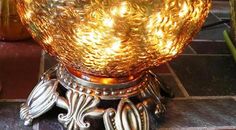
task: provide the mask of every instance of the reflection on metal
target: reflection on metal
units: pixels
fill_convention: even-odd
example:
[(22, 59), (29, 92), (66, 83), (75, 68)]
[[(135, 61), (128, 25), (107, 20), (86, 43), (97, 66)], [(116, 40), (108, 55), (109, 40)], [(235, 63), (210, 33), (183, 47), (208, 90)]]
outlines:
[(149, 125), (148, 114), (146, 109), (143, 104), (139, 104), (136, 106), (128, 99), (121, 99), (121, 100), (118, 106), (117, 112), (116, 114), (116, 110), (112, 109), (108, 109), (105, 113), (103, 117), (106, 130), (149, 130)]
[[(148, 98), (150, 98), (151, 96), (152, 101), (155, 105), (155, 113), (158, 117), (159, 116), (165, 112), (166, 110), (165, 106), (162, 103), (160, 99), (161, 99), (161, 95), (160, 93), (161, 89), (168, 93), (171, 93), (169, 89), (162, 84), (157, 76), (158, 75), (156, 75), (151, 71), (149, 71), (148, 80), (149, 78), (148, 82), (149, 81), (147, 85), (147, 87), (145, 87), (145, 92), (143, 93), (148, 94)], [(169, 96), (171, 96), (170, 94)], [(157, 87), (158, 86), (160, 87)]]
[[(91, 123), (88, 119), (103, 120), (105, 129), (108, 130), (149, 130), (149, 113), (158, 115), (157, 117), (165, 111), (165, 108), (160, 99), (162, 98), (160, 92), (161, 90), (166, 91), (161, 84), (155, 74), (149, 71), (142, 76), (137, 80), (131, 81), (132, 85), (123, 83), (119, 88), (117, 84), (114, 85), (104, 86), (100, 89), (93, 83), (78, 78), (68, 72), (62, 64), (54, 67), (48, 71), (42, 76), (41, 80), (30, 95), (26, 103), (22, 105), (20, 113), (21, 119), (25, 120), (25, 125), (30, 125), (33, 120), (45, 113), (55, 105), (68, 111), (65, 113), (59, 114), (58, 119), (60, 123), (61, 123), (69, 130), (90, 129)], [(65, 97), (59, 95), (57, 91), (60, 89), (59, 84), (67, 90)], [(115, 104), (118, 107), (114, 107), (114, 102), (119, 101), (119, 103)], [(100, 103), (102, 102), (106, 102), (105, 104)]]
[(59, 114), (58, 119), (64, 126), (70, 130), (72, 130), (82, 128), (88, 128), (90, 127), (90, 123), (84, 121), (85, 117), (88, 116), (98, 116), (103, 114), (103, 112), (94, 112), (95, 109), (97, 104), (101, 101), (100, 100), (99, 98), (95, 96), (89, 95), (84, 94), (70, 90), (69, 89), (66, 95), (66, 96), (68, 100), (68, 113), (66, 114)]
[(54, 79), (44, 82), (46, 81), (41, 81), (35, 88), (30, 95), (26, 103), (22, 105), (20, 112), (21, 113), (20, 115), (21, 119), (25, 120), (25, 125), (27, 125), (31, 124), (32, 120), (40, 116), (52, 108), (56, 102), (59, 94), (56, 91), (58, 83), (58, 81)]

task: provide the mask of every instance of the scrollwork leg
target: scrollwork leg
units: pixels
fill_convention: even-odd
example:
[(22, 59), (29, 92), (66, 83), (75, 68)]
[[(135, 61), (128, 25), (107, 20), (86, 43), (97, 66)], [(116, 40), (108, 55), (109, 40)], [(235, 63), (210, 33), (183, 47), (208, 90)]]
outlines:
[[(139, 98), (143, 101), (145, 105), (151, 112), (155, 113), (156, 116), (159, 117), (166, 111), (166, 107), (165, 106), (162, 102), (161, 99), (164, 99), (164, 97), (173, 97), (173, 94), (171, 90), (167, 86), (163, 84), (159, 77), (151, 71), (148, 71), (148, 75), (147, 76), (148, 80), (145, 85), (146, 86), (144, 90), (141, 92), (141, 96)], [(162, 91), (165, 94), (163, 95), (162, 96)]]
[(121, 99), (121, 100), (118, 106), (117, 111), (114, 109), (107, 109), (103, 117), (104, 123), (106, 130), (149, 130), (149, 118), (148, 113), (144, 105), (142, 104), (134, 105), (130, 100), (125, 98), (126, 99)]
[(97, 104), (101, 101), (100, 100), (98, 97), (82, 93), (77, 92), (72, 90), (68, 90), (67, 95), (66, 93), (68, 108), (68, 113), (66, 114), (59, 114), (58, 118), (59, 122), (60, 122), (69, 130), (89, 129), (90, 125), (90, 123), (89, 122), (85, 122), (85, 117), (90, 116), (101, 116), (103, 113), (103, 111), (97, 111), (96, 108)]
[[(49, 71), (42, 76), (41, 80), (36, 86), (29, 96), (26, 102), (27, 103), (22, 104), (20, 112), (20, 115), (21, 119), (25, 121), (24, 125), (30, 125), (34, 119), (40, 116), (45, 113), (53, 107), (57, 101), (59, 95), (56, 91), (58, 86), (59, 81), (56, 79), (49, 79), (49, 76), (55, 71)], [(51, 69), (54, 70), (56, 69)]]

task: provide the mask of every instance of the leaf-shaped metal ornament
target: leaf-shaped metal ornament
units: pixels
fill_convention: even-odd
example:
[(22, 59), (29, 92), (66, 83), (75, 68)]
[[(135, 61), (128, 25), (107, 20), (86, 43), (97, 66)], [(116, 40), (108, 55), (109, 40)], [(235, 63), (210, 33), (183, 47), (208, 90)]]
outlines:
[(113, 109), (108, 109), (105, 113), (103, 119), (104, 117), (104, 123), (106, 130), (149, 130), (149, 125), (148, 114), (146, 109), (143, 104), (139, 104), (136, 106), (128, 99), (122, 99), (119, 104), (118, 107), (117, 112)]
[(25, 120), (25, 125), (30, 125), (33, 119), (38, 117), (45, 113), (53, 107), (57, 101), (59, 95), (56, 91), (56, 90), (58, 86), (58, 82), (56, 79), (52, 79), (47, 81), (42, 81), (38, 83), (38, 84), (31, 93), (26, 103), (22, 104), (21, 110), (20, 111), (20, 115), (21, 119)]
[[(95, 111), (97, 110), (96, 107), (100, 100), (98, 97), (84, 94), (70, 90), (69, 90), (66, 95), (68, 102), (68, 113), (66, 114), (59, 114), (58, 119), (68, 130), (72, 130), (87, 129), (90, 127), (90, 123), (89, 122), (85, 122), (85, 117), (90, 116), (101, 116), (103, 113), (103, 111)], [(93, 114), (95, 115), (90, 115)]]

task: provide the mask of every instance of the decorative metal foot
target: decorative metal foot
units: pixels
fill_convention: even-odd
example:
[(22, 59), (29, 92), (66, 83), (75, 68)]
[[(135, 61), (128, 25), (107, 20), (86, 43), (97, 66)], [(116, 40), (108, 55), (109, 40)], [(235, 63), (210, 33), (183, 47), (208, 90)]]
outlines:
[(42, 76), (41, 80), (31, 93), (28, 98), (26, 103), (22, 104), (20, 112), (20, 115), (21, 119), (25, 121), (24, 125), (30, 125), (34, 119), (40, 116), (48, 111), (54, 106), (58, 99), (59, 95), (56, 90), (57, 90), (58, 85), (59, 81), (55, 79), (48, 79), (51, 78), (47, 76), (49, 76), (55, 71), (57, 67), (53, 68), (47, 72)]
[[(25, 125), (30, 125), (34, 119), (42, 115), (52, 108), (55, 105), (68, 111), (65, 113), (59, 114), (58, 119), (60, 123), (61, 123), (69, 130), (89, 129), (91, 125), (86, 119), (90, 118), (92, 119), (103, 120), (105, 129), (108, 130), (149, 130), (149, 113), (156, 114), (158, 118), (165, 110), (165, 108), (160, 99), (162, 99), (161, 90), (167, 93), (169, 89), (163, 88), (159, 81), (158, 77), (150, 71), (131, 81), (120, 84), (99, 84), (85, 80), (86, 79), (79, 78), (73, 75), (62, 65), (55, 66), (42, 76), (41, 80), (32, 92), (27, 100), (27, 102), (22, 105), (20, 112), (21, 119), (25, 120)], [(58, 90), (61, 86), (67, 89), (66, 97), (59, 96)], [(118, 107), (111, 107), (115, 100), (120, 102), (114, 105)], [(106, 106), (101, 104), (101, 102), (106, 102)]]
[(103, 113), (103, 111), (96, 111), (96, 107), (100, 100), (98, 97), (90, 95), (77, 92), (69, 89), (66, 95), (68, 102), (67, 102), (68, 104), (66, 105), (69, 105), (67, 109), (68, 109), (68, 113), (66, 114), (59, 114), (58, 119), (64, 126), (70, 130), (76, 130), (80, 128), (83, 129), (89, 128), (90, 127), (90, 123), (84, 121), (86, 116), (101, 116)]
[(116, 110), (111, 108), (111, 109), (106, 110), (106, 111), (103, 117), (104, 123), (106, 130), (149, 130), (149, 124), (148, 113), (144, 105), (141, 103), (135, 106), (129, 99), (121, 99), (121, 100), (118, 106), (117, 111)]

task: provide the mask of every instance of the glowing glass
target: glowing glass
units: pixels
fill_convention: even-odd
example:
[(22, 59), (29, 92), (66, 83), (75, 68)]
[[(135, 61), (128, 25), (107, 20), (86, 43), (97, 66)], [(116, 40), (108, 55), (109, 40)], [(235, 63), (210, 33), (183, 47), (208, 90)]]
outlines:
[(65, 65), (78, 71), (96, 76), (113, 77), (122, 77), (136, 75), (153, 66), (157, 66), (176, 57), (191, 40), (200, 29), (209, 11), (211, 0), (17, 0), (19, 13), (23, 22), (36, 40), (52, 55), (57, 57)]

